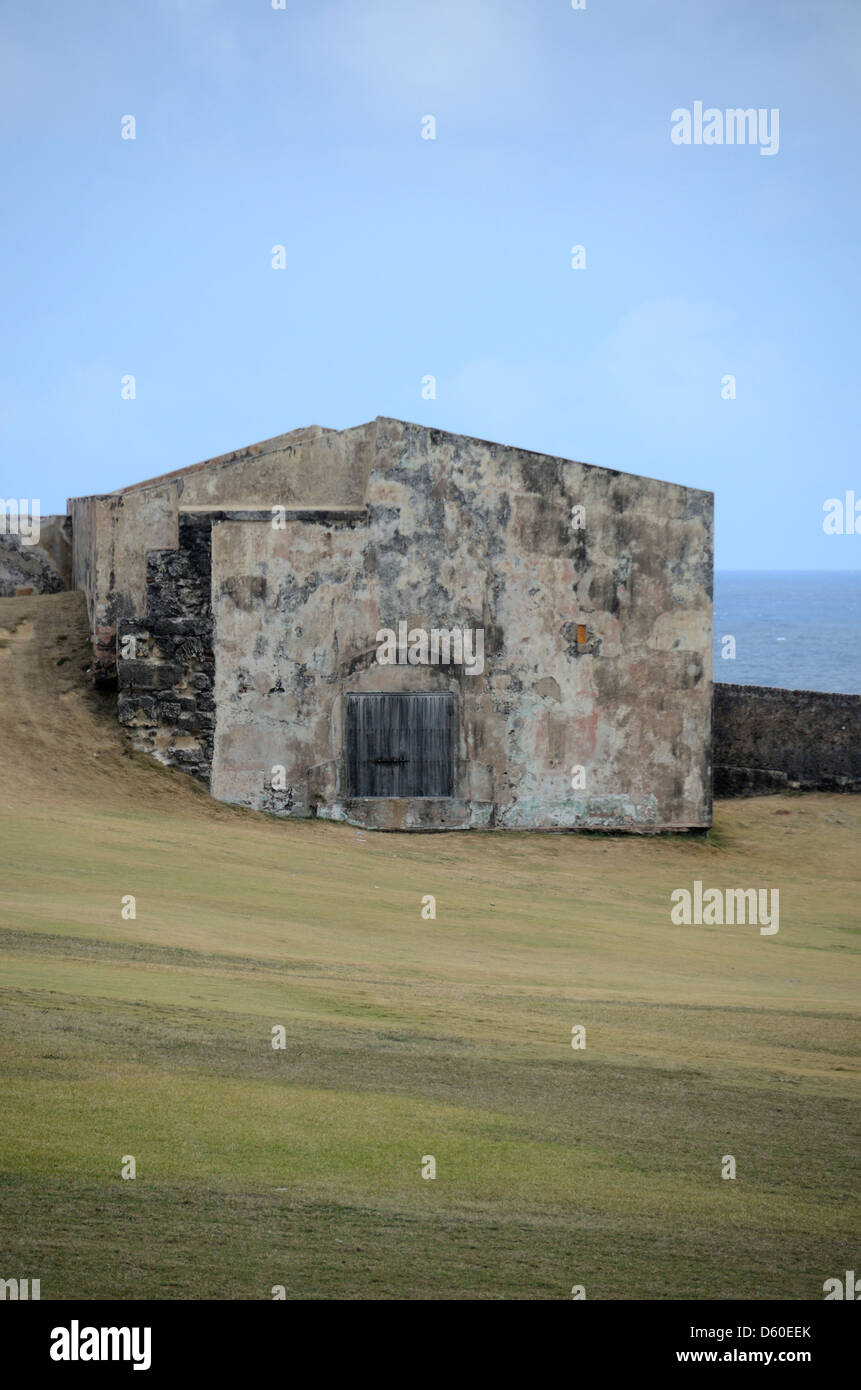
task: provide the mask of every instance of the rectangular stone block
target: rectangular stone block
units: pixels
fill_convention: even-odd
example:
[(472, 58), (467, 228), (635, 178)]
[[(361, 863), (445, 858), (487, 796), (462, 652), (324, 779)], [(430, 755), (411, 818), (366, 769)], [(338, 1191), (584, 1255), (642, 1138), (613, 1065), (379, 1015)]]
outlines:
[(122, 688), (143, 689), (164, 689), (175, 685), (182, 679), (182, 668), (172, 663), (160, 663), (137, 660), (121, 661), (117, 664), (119, 684)]

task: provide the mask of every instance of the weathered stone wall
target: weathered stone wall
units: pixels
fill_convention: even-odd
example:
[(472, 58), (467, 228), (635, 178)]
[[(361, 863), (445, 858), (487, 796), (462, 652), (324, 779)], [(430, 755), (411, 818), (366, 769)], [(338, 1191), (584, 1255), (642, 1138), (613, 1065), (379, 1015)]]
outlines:
[[(710, 824), (712, 495), (380, 418), (362, 509), (336, 519), (290, 517), (283, 532), (262, 521), (223, 521), (213, 527), (213, 562), (217, 717), (212, 790), (221, 799), (298, 814), (317, 814), (383, 826), (617, 827), (650, 831)], [(351, 801), (346, 794), (343, 740), (345, 696), (352, 691), (452, 690), (457, 697), (456, 797), (451, 801)], [(383, 666), (376, 662), (376, 632), (401, 620), (411, 627), (483, 628), (486, 671), (479, 677), (460, 668)], [(585, 529), (571, 530), (572, 506), (585, 506)], [(272, 788), (272, 768), (286, 768), (286, 790)], [(585, 768), (585, 788), (571, 789), (572, 766)]]
[[(301, 430), (108, 496), (73, 500), (75, 582), (88, 593), (98, 675), (120, 677), (119, 713), (138, 746), (207, 780), (221, 799), (289, 814), (316, 814), (380, 826), (616, 827), (648, 831), (710, 824), (712, 497), (706, 493), (380, 418), (352, 431)], [(356, 799), (348, 796), (344, 751), (345, 698), (353, 692), (452, 691), (457, 711), (455, 798)], [(485, 633), (485, 670), (472, 676), (459, 666), (382, 666), (376, 661), (377, 631), (402, 622), (413, 628), (471, 628)], [(136, 638), (136, 651), (116, 654), (116, 636)], [(571, 528), (573, 506), (585, 507), (584, 529)], [(272, 526), (272, 507), (286, 508), (283, 530)], [(571, 770), (585, 769), (585, 786), (571, 787)], [(273, 786), (272, 769), (285, 768), (286, 786)]]
[(73, 530), (73, 585), (86, 593), (93, 649), (93, 675), (98, 684), (116, 681), (116, 638), (118, 621), (144, 615), (146, 602), (147, 551), (177, 545), (177, 501), (175, 484), (166, 484), (137, 491), (69, 500), (68, 508)]
[(198, 474), (213, 471), (220, 475), (235, 466), (265, 460), (283, 451), (288, 451), (290, 447), (323, 434), (331, 432), (320, 426), (308, 426), (216, 456), (192, 465), (183, 467), (130, 485), (115, 491), (126, 493), (146, 489), (169, 482), (176, 482), (180, 495), (185, 487), (192, 485)]
[(30, 591), (40, 594), (55, 593), (71, 587), (71, 527), (66, 516), (46, 516), (40, 518), (38, 544), (25, 544), (20, 535), (6, 530), (0, 515), (0, 597), (13, 597), (20, 591)]
[(227, 507), (266, 507), (322, 502), (335, 505), (352, 504), (364, 494), (374, 432), (374, 423), (339, 432), (310, 426), (110, 494), (72, 499), (67, 503), (73, 529), (72, 583), (86, 594), (91, 627), (94, 678), (101, 684), (116, 680), (116, 641), (118, 620), (144, 616), (146, 601), (147, 554), (150, 550), (176, 548), (179, 509), (210, 511)]
[(795, 787), (807, 790), (861, 790), (861, 695), (836, 694), (719, 683), (714, 686), (714, 795), (719, 797), (764, 794)]
[(72, 529), (72, 588), (85, 593), (92, 640), (99, 585), (97, 561), (97, 538), (100, 527), (100, 513), (106, 502), (95, 496), (67, 500), (67, 512)]
[(258, 446), (252, 456), (242, 452), (205, 469), (196, 470), (179, 482), (179, 503), (184, 508), (270, 508), (277, 505), (293, 507), (312, 505), (362, 505), (372, 456), (375, 427), (372, 423), (341, 431), (320, 431), (270, 442), (273, 447)]
[(117, 660), (119, 721), (129, 729), (136, 747), (166, 764), (179, 766), (209, 784), (212, 756), (214, 720), (213, 678), (214, 662), (210, 585), (211, 565), (211, 517), (180, 514), (177, 549), (151, 551), (147, 556), (145, 614), (118, 618)]

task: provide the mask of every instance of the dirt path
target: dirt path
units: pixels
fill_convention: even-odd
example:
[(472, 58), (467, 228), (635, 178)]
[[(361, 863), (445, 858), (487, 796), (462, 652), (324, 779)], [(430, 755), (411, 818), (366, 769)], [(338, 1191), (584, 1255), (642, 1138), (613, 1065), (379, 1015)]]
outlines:
[(97, 692), (89, 683), (90, 650), (84, 594), (66, 591), (61, 594), (0, 599), (0, 765), (4, 769), (5, 792), (22, 794), (28, 804), (77, 800), (152, 802), (186, 800), (215, 806), (201, 789), (184, 775), (169, 773), (132, 751), (116, 717), (116, 694)]

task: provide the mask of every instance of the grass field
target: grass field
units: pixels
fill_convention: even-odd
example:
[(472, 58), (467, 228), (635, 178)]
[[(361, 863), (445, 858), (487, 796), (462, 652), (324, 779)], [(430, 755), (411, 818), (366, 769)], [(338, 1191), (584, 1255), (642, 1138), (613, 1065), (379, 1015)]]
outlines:
[[(859, 797), (813, 795), (719, 803), (709, 836), (643, 838), (522, 834), (380, 835), (316, 821), (290, 823), (216, 804), (190, 780), (127, 751), (110, 701), (86, 688), (86, 627), (80, 594), (0, 601), (0, 840), (4, 875), (0, 940), (0, 1278), (40, 1278), (42, 1298), (270, 1298), (277, 1284), (292, 1298), (568, 1298), (576, 1284), (591, 1298), (821, 1299), (823, 1280), (858, 1266), (857, 1220)], [(670, 893), (697, 880), (716, 887), (778, 887), (780, 933), (763, 938), (755, 926), (679, 927), (669, 923)], [(421, 919), (423, 895), (436, 895), (436, 920)], [(571, 1049), (572, 1025), (586, 1026), (586, 1049)], [(735, 1156), (736, 1180), (721, 1179), (723, 1155)], [(123, 1156), (135, 1155), (137, 1178), (122, 1180)], [(436, 1158), (436, 1179), (422, 1179), (423, 1156)], [(135, 920), (120, 915), (125, 894), (136, 898)], [(272, 1050), (273, 1026), (285, 1028), (286, 1047)]]

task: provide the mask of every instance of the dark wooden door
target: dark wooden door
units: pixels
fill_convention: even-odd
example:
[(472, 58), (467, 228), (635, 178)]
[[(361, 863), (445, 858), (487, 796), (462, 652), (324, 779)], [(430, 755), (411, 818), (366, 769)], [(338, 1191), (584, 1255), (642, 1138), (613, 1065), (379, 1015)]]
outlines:
[(347, 703), (347, 764), (350, 795), (354, 797), (449, 797), (454, 795), (454, 696), (448, 693), (420, 694), (393, 694), (369, 693), (349, 695)]

